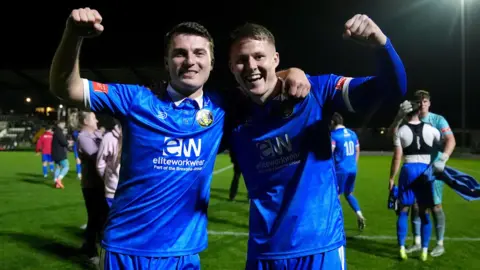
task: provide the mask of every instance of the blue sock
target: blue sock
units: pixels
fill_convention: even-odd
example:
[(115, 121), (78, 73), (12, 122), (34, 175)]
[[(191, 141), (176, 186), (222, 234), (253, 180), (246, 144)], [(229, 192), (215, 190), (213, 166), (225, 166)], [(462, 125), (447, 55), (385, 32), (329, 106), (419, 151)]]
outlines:
[(48, 173), (47, 166), (43, 165), (42, 164), (43, 174), (43, 175), (47, 175)]
[(408, 212), (405, 212), (401, 211), (398, 216), (397, 223), (397, 235), (398, 245), (401, 246), (405, 246), (405, 242), (408, 230)]
[(432, 225), (429, 216), (429, 214), (424, 214), (421, 223), (421, 232), (422, 244), (422, 248), (428, 248), (432, 230)]
[(77, 175), (81, 173), (81, 164), (76, 164), (76, 171)]
[(354, 194), (348, 194), (350, 195), (346, 195), (345, 197), (352, 209), (356, 212), (360, 211), (360, 209), (359, 204), (357, 200), (353, 195)]
[(55, 169), (54, 165), (52, 162), (50, 165), (50, 170), (52, 173)]

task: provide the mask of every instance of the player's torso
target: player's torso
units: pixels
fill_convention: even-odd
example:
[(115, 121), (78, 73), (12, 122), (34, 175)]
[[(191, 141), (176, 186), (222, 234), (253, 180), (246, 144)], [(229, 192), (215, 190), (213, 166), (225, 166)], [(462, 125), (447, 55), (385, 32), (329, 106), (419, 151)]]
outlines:
[(400, 134), (400, 141), (403, 151), (404, 158), (406, 163), (420, 163), (429, 164), (431, 159), (432, 152), (434, 151), (433, 147), (434, 137), (433, 133), (431, 129), (434, 128), (425, 123), (413, 124), (408, 124), (408, 123), (401, 127)]
[(306, 99), (294, 106), (292, 111), (288, 106), (281, 114), (268, 115), (268, 109), (254, 111), (251, 119), (236, 129), (233, 136), (234, 146), (251, 201), (250, 224), (249, 257), (266, 258), (283, 258), (295, 256), (303, 252), (316, 252), (330, 245), (343, 241), (343, 225), (337, 196), (333, 164), (331, 157), (331, 145), (329, 127), (330, 117), (325, 115), (322, 109), (310, 94)]
[(340, 128), (332, 132), (332, 139), (336, 141), (334, 153), (335, 166), (337, 173), (350, 172), (356, 172), (356, 152), (357, 139), (354, 133), (350, 130), (346, 128)]
[(422, 122), (430, 125), (434, 127), (435, 128), (440, 129), (441, 121), (441, 116), (437, 114), (429, 112), (425, 117), (421, 118), (421, 120)]
[[(170, 99), (147, 94), (138, 96), (130, 108), (129, 116), (122, 122), (123, 138), (120, 178), (108, 222), (105, 239), (106, 244), (118, 247), (125, 245), (127, 239), (121, 239), (129, 234), (128, 242), (131, 250), (119, 250), (125, 252), (156, 256), (168, 255), (167, 250), (173, 254), (185, 254), (187, 248), (203, 248), (206, 243), (205, 227), (211, 177), (215, 160), (223, 131), (225, 113), (221, 108), (212, 102), (208, 96), (204, 96), (204, 106), (202, 110), (191, 101), (186, 101), (177, 107)], [(158, 253), (145, 253), (145, 250), (156, 250)], [(195, 237), (195, 231), (200, 231), (200, 236)], [(139, 246), (143, 250), (138, 252)]]

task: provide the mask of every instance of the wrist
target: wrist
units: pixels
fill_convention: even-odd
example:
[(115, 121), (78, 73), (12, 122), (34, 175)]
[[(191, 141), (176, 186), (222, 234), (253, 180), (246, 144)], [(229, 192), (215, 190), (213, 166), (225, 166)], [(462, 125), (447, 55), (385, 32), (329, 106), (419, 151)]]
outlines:
[(384, 46), (385, 46), (387, 42), (387, 38), (386, 35), (382, 34), (382, 35), (379, 39), (379, 45), (383, 47)]
[(449, 159), (449, 155), (446, 153), (441, 153), (439, 157), (439, 160), (443, 161), (447, 161)]

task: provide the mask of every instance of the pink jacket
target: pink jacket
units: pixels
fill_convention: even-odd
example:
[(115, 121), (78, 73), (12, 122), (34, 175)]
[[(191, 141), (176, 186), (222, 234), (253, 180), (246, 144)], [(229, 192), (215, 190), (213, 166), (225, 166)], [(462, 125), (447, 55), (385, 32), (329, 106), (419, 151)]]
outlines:
[(112, 131), (105, 134), (101, 143), (99, 147), (97, 158), (97, 168), (99, 175), (103, 178), (105, 185), (105, 196), (108, 198), (113, 198), (118, 184), (120, 167), (119, 150), (119, 140), (121, 137), (121, 129), (117, 124)]

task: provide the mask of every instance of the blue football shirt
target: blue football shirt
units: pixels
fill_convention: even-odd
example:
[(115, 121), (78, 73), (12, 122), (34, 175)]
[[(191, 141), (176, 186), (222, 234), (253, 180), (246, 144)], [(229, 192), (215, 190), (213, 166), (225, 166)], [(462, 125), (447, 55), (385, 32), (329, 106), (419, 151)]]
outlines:
[(333, 152), (335, 167), (337, 173), (348, 173), (357, 171), (357, 164), (356, 159), (357, 151), (356, 149), (359, 144), (358, 138), (355, 132), (347, 128), (343, 127), (339, 127), (331, 132), (332, 147), (334, 148)]
[(312, 92), (304, 99), (295, 103), (283, 101), (277, 97), (267, 102), (264, 106), (254, 105), (248, 118), (233, 130), (232, 145), (245, 181), (250, 200), (250, 210), (248, 252), (248, 260), (263, 259), (284, 259), (312, 255), (336, 249), (345, 244), (342, 209), (338, 198), (336, 178), (331, 146), (330, 129), (330, 118), (334, 111), (340, 111), (346, 109), (350, 111), (365, 112), (381, 101), (399, 100), (406, 93), (406, 78), (404, 66), (388, 40), (386, 46), (377, 50), (379, 63), (378, 75), (373, 77), (351, 78), (331, 74), (309, 77)]
[(207, 208), (214, 164), (223, 131), (225, 112), (213, 96), (204, 92), (203, 104), (191, 99), (185, 99), (177, 105), (167, 92), (157, 94), (144, 87), (124, 84), (103, 84), (83, 79), (85, 103), (94, 112), (110, 114), (120, 120), (123, 132), (123, 140), (120, 177), (113, 204), (108, 215), (102, 245), (106, 250), (129, 255), (158, 257), (179, 256), (198, 253), (207, 247)]

